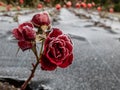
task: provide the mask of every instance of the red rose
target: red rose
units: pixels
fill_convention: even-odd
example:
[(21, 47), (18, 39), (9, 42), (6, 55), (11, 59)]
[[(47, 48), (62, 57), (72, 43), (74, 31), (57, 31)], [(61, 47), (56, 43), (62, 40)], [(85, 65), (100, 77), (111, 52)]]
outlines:
[(99, 7), (97, 7), (97, 9), (99, 12), (103, 10), (102, 9), (99, 5)]
[(38, 4), (37, 7), (39, 9), (41, 9), (43, 7), (42, 4)]
[(18, 45), (23, 51), (28, 49), (32, 48), (33, 45), (32, 45), (31, 41), (34, 41), (36, 36), (36, 33), (33, 29), (33, 25), (31, 23), (27, 22), (28, 23), (24, 23), (20, 25), (19, 26), (19, 27), (14, 29), (12, 32), (14, 37), (18, 40)]
[(87, 6), (89, 9), (92, 8), (92, 4), (90, 3), (88, 3)]
[(20, 4), (23, 4), (24, 2), (24, 0), (19, 0)]
[(73, 2), (69, 1), (66, 3), (67, 8), (71, 7), (72, 3)]
[(58, 10), (62, 9), (61, 8), (61, 5), (60, 4), (56, 4), (55, 8)]
[(40, 26), (45, 25), (49, 26), (50, 24), (50, 19), (48, 14), (44, 12), (44, 13), (37, 14), (33, 16), (32, 20), (31, 20), (33, 24), (37, 27), (42, 27)]
[(78, 8), (80, 8), (80, 4), (78, 3), (76, 3), (75, 7)]
[(73, 60), (73, 46), (70, 38), (66, 35), (61, 32), (63, 31), (58, 30), (60, 29), (54, 28), (53, 29), (49, 34), (47, 37), (47, 38), (44, 44), (44, 49), (43, 54), (41, 60), (41, 68), (44, 70), (52, 70), (56, 69), (57, 65), (58, 66), (62, 68), (65, 68), (71, 64)]
[(112, 9), (111, 7), (109, 10), (110, 13), (113, 13), (114, 11), (113, 7)]
[(81, 7), (86, 8), (87, 6), (85, 2), (82, 2), (81, 5)]

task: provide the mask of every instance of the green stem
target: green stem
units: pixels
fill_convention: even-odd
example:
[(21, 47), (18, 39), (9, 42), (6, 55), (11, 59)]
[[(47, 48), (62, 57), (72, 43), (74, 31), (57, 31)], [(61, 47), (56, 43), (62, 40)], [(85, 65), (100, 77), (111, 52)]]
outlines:
[(43, 49), (44, 42), (44, 38), (42, 41), (42, 43), (40, 53), (39, 57), (40, 55), (39, 59), (41, 57)]
[(22, 85), (20, 90), (25, 90), (28, 84), (34, 76), (34, 74), (36, 70), (36, 69), (40, 62), (40, 58), (42, 57), (42, 53), (44, 41), (43, 39), (42, 44), (40, 51), (40, 56), (38, 57), (36, 46), (36, 43), (32, 50), (36, 57), (37, 62), (34, 64), (32, 64), (33, 68), (31, 71), (31, 73), (27, 80), (22, 84), (24, 85)]

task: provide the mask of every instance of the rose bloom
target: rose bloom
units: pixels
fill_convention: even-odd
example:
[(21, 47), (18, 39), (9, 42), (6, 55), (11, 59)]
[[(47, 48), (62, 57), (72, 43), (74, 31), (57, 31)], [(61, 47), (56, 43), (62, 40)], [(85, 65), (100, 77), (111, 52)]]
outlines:
[(43, 7), (42, 4), (38, 4), (37, 7), (39, 9), (41, 9)]
[(33, 26), (32, 23), (28, 22), (24, 23), (18, 26), (20, 27), (16, 28), (12, 31), (13, 35), (18, 41), (18, 46), (24, 51), (28, 49), (30, 49), (34, 46), (33, 45), (31, 42), (35, 40), (36, 34), (37, 33), (33, 30)]
[(60, 10), (61, 9), (61, 5), (60, 4), (56, 4), (56, 6), (55, 6), (57, 10)]
[(67, 8), (71, 7), (72, 3), (73, 2), (69, 1), (66, 3)]
[(86, 8), (87, 6), (85, 2), (82, 2), (81, 5), (81, 7)]
[(92, 8), (92, 4), (90, 3), (88, 3), (87, 6), (89, 9)]
[(78, 3), (76, 3), (75, 7), (78, 8), (80, 8), (80, 4)]
[(99, 5), (99, 7), (97, 7), (97, 9), (99, 12), (103, 10), (102, 9)]
[(109, 10), (110, 13), (113, 13), (114, 11), (113, 7), (112, 9), (111, 7)]
[(48, 14), (49, 13), (44, 12), (43, 13), (37, 14), (34, 15), (31, 21), (35, 27), (40, 27), (44, 25), (49, 26), (50, 24), (50, 18)]
[(65, 68), (71, 64), (73, 60), (73, 46), (70, 38), (66, 35), (62, 33), (62, 31), (56, 28), (53, 28), (53, 29), (48, 35), (44, 44), (44, 49), (43, 54), (41, 58), (41, 63), (40, 61), (41, 65), (41, 68), (44, 70), (49, 70), (51, 71), (56, 69), (57, 67), (58, 66), (62, 68)]
[(20, 4), (23, 4), (24, 2), (24, 0), (19, 0)]

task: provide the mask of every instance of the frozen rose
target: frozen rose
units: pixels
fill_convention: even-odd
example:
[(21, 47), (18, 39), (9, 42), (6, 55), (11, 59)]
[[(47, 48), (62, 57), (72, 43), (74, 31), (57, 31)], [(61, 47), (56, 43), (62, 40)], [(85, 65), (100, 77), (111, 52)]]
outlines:
[(99, 5), (99, 7), (97, 7), (98, 12), (102, 11), (102, 9)]
[(23, 4), (24, 2), (24, 0), (19, 0), (20, 4)]
[(60, 4), (56, 4), (55, 8), (58, 10), (62, 9), (61, 8), (61, 5)]
[(56, 28), (53, 28), (53, 29), (49, 34), (46, 39), (45, 43), (44, 44), (44, 49), (43, 54), (41, 60), (41, 68), (44, 70), (51, 70), (49, 71), (56, 69), (57, 67), (58, 66), (62, 68), (65, 68), (71, 64), (73, 60), (73, 46), (70, 38), (66, 35), (62, 33), (62, 31)]
[(87, 6), (85, 2), (82, 2), (81, 5), (81, 7), (86, 8)]
[(41, 9), (43, 7), (42, 4), (38, 4), (37, 7), (39, 9)]
[(36, 36), (36, 32), (33, 30), (33, 26), (32, 23), (31, 23), (28, 22), (24, 23), (18, 26), (20, 27), (16, 28), (12, 31), (13, 35), (18, 41), (18, 45), (23, 51), (28, 49), (32, 48), (33, 45), (32, 45), (31, 41), (34, 41)]
[(88, 3), (87, 6), (89, 9), (92, 8), (92, 4), (90, 3)]
[(72, 2), (70, 1), (69, 0), (66, 4), (67, 8), (70, 8), (72, 6)]
[(109, 10), (110, 13), (113, 13), (114, 11), (113, 7), (112, 9), (111, 7)]
[(49, 26), (50, 24), (50, 19), (48, 13), (44, 12), (43, 13), (37, 14), (34, 15), (31, 21), (32, 21), (33, 25), (37, 27), (40, 27), (44, 25)]
[(80, 8), (80, 3), (76, 3), (75, 7), (78, 8)]

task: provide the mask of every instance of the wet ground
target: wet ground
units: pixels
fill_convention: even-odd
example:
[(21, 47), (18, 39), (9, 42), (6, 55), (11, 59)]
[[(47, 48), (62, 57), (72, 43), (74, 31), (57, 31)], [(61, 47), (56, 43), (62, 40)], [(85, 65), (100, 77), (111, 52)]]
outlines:
[[(53, 25), (54, 27), (58, 27), (65, 33), (70, 35), (72, 39), (74, 46), (74, 59), (73, 64), (69, 67), (65, 69), (58, 68), (57, 70), (51, 72), (49, 71), (43, 71), (38, 67), (36, 74), (33, 80), (34, 81), (36, 81), (30, 85), (34, 85), (33, 90), (38, 90), (40, 89), (36, 89), (41, 86), (45, 87), (45, 90), (120, 90), (120, 69), (119, 71), (120, 65), (120, 26), (119, 28), (120, 23), (118, 18), (114, 17), (114, 19), (107, 18), (100, 18), (97, 12), (92, 13), (82, 10), (77, 11), (73, 9), (72, 10), (62, 9), (60, 13), (59, 18), (60, 20)], [(31, 62), (34, 62), (34, 56), (32, 52), (26, 51), (24, 52), (20, 51), (17, 56), (15, 55), (17, 51), (17, 44), (15, 41), (11, 39), (11, 32), (13, 28), (17, 26), (17, 23), (13, 22), (11, 18), (12, 17), (2, 17), (0, 23), (0, 76), (2, 77), (6, 77), (15, 78), (23, 80), (27, 78), (30, 73), (31, 66)], [(24, 21), (23, 17), (26, 18), (31, 16), (34, 14), (28, 14), (28, 16), (25, 16), (21, 15), (19, 19), (20, 19), (20, 22)], [(83, 18), (83, 16), (77, 15), (82, 12), (83, 12), (85, 16), (90, 17), (92, 18)], [(98, 25), (95, 26), (95, 22), (99, 22)]]

